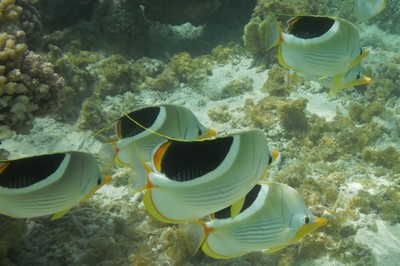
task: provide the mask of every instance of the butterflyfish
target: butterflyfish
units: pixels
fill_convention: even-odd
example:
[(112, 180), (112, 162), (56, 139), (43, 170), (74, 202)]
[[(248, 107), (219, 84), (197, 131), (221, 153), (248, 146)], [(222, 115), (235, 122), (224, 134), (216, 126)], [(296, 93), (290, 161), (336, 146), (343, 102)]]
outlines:
[[(348, 73), (364, 59), (369, 53), (361, 48), (360, 38), (358, 28), (350, 22), (344, 19), (334, 17), (320, 16), (296, 16), (288, 21), (289, 25), (285, 33), (281, 28), (280, 24), (273, 18), (268, 17), (267, 21), (273, 25), (269, 25), (271, 34), (266, 37), (267, 49), (271, 48), (278, 45), (278, 60), (281, 65), (304, 76), (313, 76), (315, 81), (322, 80), (327, 77), (331, 77), (332, 81), (330, 96), (335, 95), (346, 82), (344, 76)], [(357, 83), (363, 83), (362, 79)], [(271, 30), (272, 28), (276, 28), (277, 30)], [(364, 81), (366, 85), (369, 82)]]
[(232, 220), (229, 206), (214, 213), (210, 221), (205, 221), (191, 222), (183, 225), (183, 230), (185, 239), (192, 253), (196, 253), (200, 247), (206, 255), (216, 259), (227, 259), (241, 256), (254, 251), (263, 251), (269, 253), (274, 252), (297, 242), (321, 226), (327, 224), (327, 219), (314, 216), (306, 206), (303, 200), (297, 191), (287, 185), (279, 183), (269, 182), (255, 185), (245, 197), (244, 202), (239, 214)]
[[(330, 90), (328, 96), (330, 97), (335, 95), (339, 90), (354, 87), (361, 85), (368, 85), (372, 83), (372, 79), (369, 77), (363, 74), (360, 62), (354, 67), (347, 72), (343, 77), (339, 86), (334, 89), (336, 90)], [(299, 73), (299, 75), (308, 80), (312, 80), (318, 83), (324, 87), (332, 88), (334, 83), (334, 79), (332, 76), (319, 78), (318, 76), (311, 74)]]
[(364, 22), (368, 21), (371, 18), (375, 16), (384, 10), (387, 4), (387, 0), (354, 0), (354, 11), (358, 19)]
[(216, 131), (205, 127), (189, 109), (183, 106), (177, 105), (165, 104), (163, 105), (147, 107), (134, 111), (123, 116), (118, 119), (115, 125), (116, 131), (119, 141), (104, 144), (100, 149), (99, 156), (101, 161), (115, 160), (119, 165), (130, 165), (132, 162), (132, 153), (134, 142), (140, 153), (142, 158), (146, 161), (150, 160), (151, 152), (156, 145), (164, 141), (166, 137), (173, 139), (191, 140), (212, 137), (216, 135)]
[(0, 161), (0, 213), (15, 218), (28, 218), (49, 215), (53, 214), (52, 220), (59, 218), (66, 213), (73, 207), (79, 203), (86, 200), (103, 185), (111, 181), (111, 177), (107, 176), (103, 177), (100, 174), (97, 159), (91, 154), (74, 151), (69, 152), (48, 154), (11, 160), (6, 160)]
[(145, 163), (141, 160), (137, 151), (133, 151), (134, 169), (130, 178), (130, 187), (135, 191), (144, 191), (143, 200), (145, 207), (152, 216), (160, 221), (170, 223), (178, 223), (203, 217), (232, 204), (232, 212), (237, 214), (243, 202), (238, 200), (244, 197), (253, 186), (258, 182), (277, 155), (276, 151), (271, 153), (268, 147), (267, 141), (262, 131), (253, 129), (210, 139), (191, 141), (168, 140), (156, 147), (153, 151), (151, 162)]

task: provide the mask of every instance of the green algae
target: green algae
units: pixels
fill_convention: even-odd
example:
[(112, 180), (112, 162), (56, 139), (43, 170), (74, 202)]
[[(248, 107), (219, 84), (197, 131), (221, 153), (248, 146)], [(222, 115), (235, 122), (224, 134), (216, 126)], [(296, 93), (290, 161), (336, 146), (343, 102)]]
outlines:
[(228, 98), (238, 96), (246, 92), (253, 90), (253, 85), (252, 87), (253, 80), (250, 78), (246, 76), (242, 76), (237, 79), (234, 79), (230, 81), (223, 87), (221, 91), (217, 96), (215, 100), (219, 100)]
[(227, 104), (226, 106), (225, 104), (213, 109), (209, 109), (207, 113), (208, 117), (213, 121), (221, 123), (226, 123), (232, 120), (232, 116)]
[(382, 150), (375, 150), (367, 147), (364, 149), (362, 154), (364, 159), (368, 162), (372, 162), (377, 165), (389, 168), (392, 168), (395, 173), (400, 173), (400, 161), (399, 163), (400, 154), (398, 150), (394, 147), (392, 146), (388, 146), (388, 147)]
[(283, 126), (287, 132), (299, 132), (307, 130), (308, 126), (308, 120), (304, 111), (307, 105), (307, 101), (304, 97), (299, 99), (285, 101), (278, 105), (277, 109), (277, 113), (280, 120)]
[(275, 123), (273, 116), (277, 115), (280, 122), (285, 130), (286, 133), (291, 134), (297, 134), (306, 131), (308, 128), (308, 119), (304, 111), (307, 105), (307, 100), (304, 98), (293, 100), (285, 100), (282, 98), (270, 96), (262, 98), (256, 106), (252, 101), (246, 101), (244, 108), (245, 116), (249, 118), (253, 122), (253, 126), (261, 128), (264, 128)]
[(355, 103), (350, 106), (349, 113), (349, 117), (353, 120), (362, 123), (367, 123), (371, 122), (374, 117), (378, 117), (382, 115), (385, 111), (385, 107), (381, 104), (377, 102), (374, 102), (366, 106), (360, 105), (362, 104)]
[(388, 187), (383, 189), (379, 194), (371, 195), (368, 191), (360, 190), (351, 200), (349, 204), (349, 208), (355, 209), (362, 213), (366, 214), (375, 213), (381, 216), (381, 218), (393, 225), (400, 222), (400, 206), (397, 204), (400, 199), (400, 193), (398, 187)]
[(270, 70), (268, 72), (268, 78), (266, 82), (262, 85), (261, 91), (266, 92), (270, 95), (272, 96), (285, 97), (289, 95), (295, 89), (294, 84), (290, 81), (289, 76), (289, 71), (282, 67), (276, 64), (274, 64)]
[(78, 128), (83, 129), (87, 129), (98, 128), (98, 125), (106, 124), (107, 118), (105, 115), (104, 111), (101, 107), (100, 101), (98, 97), (94, 96), (92, 96), (85, 99), (82, 105), (82, 108), (81, 113), (78, 119), (77, 124)]
[[(251, 126), (262, 129), (268, 128), (272, 128), (274, 124), (276, 119), (274, 114), (279, 100), (275, 97), (264, 97), (256, 105), (252, 99), (247, 99), (243, 108), (243, 111), (245, 115), (245, 121), (249, 121)], [(250, 126), (247, 123), (246, 126)]]

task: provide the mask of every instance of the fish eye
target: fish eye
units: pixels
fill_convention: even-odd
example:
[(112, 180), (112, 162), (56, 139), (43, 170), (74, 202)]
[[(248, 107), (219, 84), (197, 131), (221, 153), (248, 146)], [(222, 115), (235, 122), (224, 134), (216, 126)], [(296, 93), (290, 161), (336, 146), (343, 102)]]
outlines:
[(359, 72), (356, 76), (356, 79), (359, 80), (361, 76)]
[(198, 136), (201, 136), (203, 133), (201, 129), (199, 127), (198, 129), (198, 133), (197, 131)]
[(272, 163), (273, 159), (271, 155), (270, 154), (268, 164), (270, 165)]
[(309, 216), (305, 216), (304, 218), (304, 222), (305, 224), (309, 224), (310, 222), (310, 217)]

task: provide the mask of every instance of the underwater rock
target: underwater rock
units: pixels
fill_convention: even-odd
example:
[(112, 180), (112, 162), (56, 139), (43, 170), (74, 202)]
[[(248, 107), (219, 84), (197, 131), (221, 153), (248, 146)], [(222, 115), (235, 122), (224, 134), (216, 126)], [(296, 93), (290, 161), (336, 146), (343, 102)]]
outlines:
[(385, 107), (379, 103), (375, 102), (374, 102), (365, 107), (357, 103), (355, 103), (350, 106), (349, 115), (352, 120), (359, 122), (368, 123), (372, 121), (373, 117), (382, 115), (385, 110)]

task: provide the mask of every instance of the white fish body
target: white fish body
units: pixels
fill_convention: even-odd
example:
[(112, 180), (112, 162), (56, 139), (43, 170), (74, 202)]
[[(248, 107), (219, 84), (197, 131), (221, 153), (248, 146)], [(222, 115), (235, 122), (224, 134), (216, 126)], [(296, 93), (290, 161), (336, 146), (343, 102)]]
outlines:
[[(216, 133), (212, 130), (205, 127), (189, 109), (183, 106), (167, 104), (156, 106), (151, 108), (159, 108), (159, 112), (155, 120), (151, 121), (151, 125), (147, 128), (142, 128), (141, 132), (130, 136), (121, 136), (121, 129), (117, 128), (117, 132), (121, 139), (115, 143), (109, 144), (105, 144), (98, 154), (102, 157), (110, 157), (101, 154), (115, 153), (117, 163), (124, 165), (131, 165), (132, 161), (132, 152), (135, 147), (139, 150), (141, 157), (146, 161), (150, 161), (151, 153), (155, 146), (164, 141), (166, 137), (174, 139), (193, 140), (198, 138), (214, 136)], [(108, 148), (109, 145), (113, 145), (115, 149)], [(132, 121), (130, 122), (133, 124), (136, 122)], [(120, 126), (118, 123), (116, 127)]]
[[(140, 162), (137, 152), (134, 153), (135, 174), (131, 178), (131, 184), (134, 190), (146, 190), (143, 199), (145, 206), (152, 216), (161, 221), (176, 223), (199, 218), (232, 204), (244, 196), (259, 180), (273, 159), (263, 132), (259, 130), (251, 130), (215, 139), (196, 141), (201, 147), (207, 142), (207, 152), (196, 150), (191, 151), (193, 158), (199, 159), (199, 164), (195, 162), (196, 166), (186, 169), (180, 181), (173, 180), (167, 171), (163, 173), (156, 170), (158, 163), (152, 160), (152, 166), (146, 170)], [(219, 147), (214, 144), (222, 139), (232, 141), (226, 154), (224, 150), (223, 158), (216, 168), (196, 177), (197, 172), (202, 171), (197, 166), (208, 165), (207, 159), (215, 160), (211, 157), (206, 154), (214, 153)], [(173, 173), (176, 167), (187, 167), (186, 163), (182, 166), (179, 161), (172, 158), (168, 167)], [(194, 178), (186, 179), (190, 175), (195, 175)], [(187, 146), (184, 142), (178, 146)], [(188, 154), (182, 154), (182, 157), (188, 157)]]
[[(281, 37), (283, 40), (279, 48), (279, 58), (281, 63), (294, 71), (304, 73), (311, 73), (317, 76), (332, 76), (347, 72), (353, 63), (359, 56), (361, 46), (360, 41), (359, 32), (356, 26), (346, 20), (338, 18), (323, 18), (334, 21), (332, 25), (326, 32), (319, 36), (311, 38), (297, 37), (290, 33), (282, 32)], [(294, 27), (297, 25), (293, 23)]]
[[(25, 176), (16, 176), (10, 178), (18, 178), (22, 181), (18, 183), (10, 183), (7, 185), (4, 177), (0, 176), (2, 186), (0, 186), (0, 213), (15, 218), (27, 218), (59, 213), (64, 213), (93, 193), (105, 183), (100, 174), (97, 161), (93, 155), (81, 152), (66, 152), (64, 157), (58, 167), (50, 175), (35, 183), (28, 185), (29, 181), (36, 173), (33, 171)], [(22, 182), (28, 182), (26, 187)], [(60, 218), (56, 215), (55, 218)]]
[[(371, 84), (372, 80), (368, 76), (363, 75), (360, 62), (354, 67), (347, 72), (343, 77), (340, 84), (337, 88), (338, 90), (329, 92), (329, 96), (334, 96), (339, 90), (349, 88), (361, 85), (367, 85)], [(297, 73), (306, 79), (315, 81), (324, 87), (333, 88), (334, 82), (334, 77), (330, 76), (326, 77), (318, 77), (317, 75), (301, 73)]]
[(371, 18), (375, 16), (384, 10), (387, 4), (387, 0), (354, 0), (354, 11), (356, 15), (359, 20), (365, 22), (367, 21)]
[(226, 259), (241, 256), (253, 251), (260, 251), (273, 252), (296, 242), (320, 226), (327, 223), (326, 219), (316, 217), (309, 211), (299, 193), (292, 188), (284, 184), (276, 183), (266, 183), (262, 184), (257, 196), (252, 204), (234, 218), (215, 219), (203, 224), (195, 223), (189, 223), (184, 228), (184, 235), (192, 251), (196, 251), (201, 245), (204, 252), (209, 256), (218, 259)]

